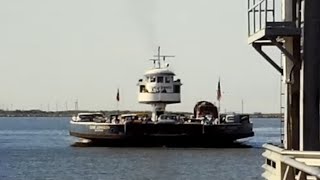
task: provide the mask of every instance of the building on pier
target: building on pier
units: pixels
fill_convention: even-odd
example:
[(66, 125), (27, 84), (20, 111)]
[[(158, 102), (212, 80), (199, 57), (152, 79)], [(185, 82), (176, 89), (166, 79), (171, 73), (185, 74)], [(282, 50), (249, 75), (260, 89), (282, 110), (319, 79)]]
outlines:
[[(284, 101), (283, 135), (282, 137), (284, 149), (268, 145), (265, 145), (266, 151), (263, 155), (266, 159), (263, 176), (267, 179), (304, 179), (312, 177), (320, 180), (320, 173), (319, 169), (320, 163), (319, 113), (320, 81), (320, 14), (318, 11), (320, 8), (320, 1), (316, 0), (284, 0), (280, 1), (270, 0), (248, 0), (248, 43), (269, 63), (276, 69), (282, 78), (283, 94), (281, 91)], [(279, 49), (282, 55), (281, 63), (277, 63), (262, 49), (267, 46), (273, 46)], [(282, 4), (282, 14), (281, 19), (277, 19), (277, 11)]]

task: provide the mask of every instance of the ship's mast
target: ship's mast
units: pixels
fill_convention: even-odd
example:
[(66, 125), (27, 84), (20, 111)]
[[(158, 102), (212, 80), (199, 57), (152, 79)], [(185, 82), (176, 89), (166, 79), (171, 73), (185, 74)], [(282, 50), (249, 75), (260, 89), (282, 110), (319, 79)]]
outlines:
[[(158, 51), (157, 55), (155, 55), (153, 56), (158, 58), (154, 59), (149, 59), (152, 60), (154, 64), (154, 68), (162, 68), (161, 65), (161, 57), (163, 61), (163, 64), (165, 65), (166, 56), (167, 57), (174, 57), (176, 56), (168, 55), (161, 55), (160, 50), (160, 46), (158, 47)], [(156, 65), (156, 61), (158, 65), (157, 67)], [(166, 66), (162, 66), (164, 67)]]
[(160, 57), (160, 46), (158, 46), (158, 56), (157, 54), (158, 58), (158, 68), (161, 68)]

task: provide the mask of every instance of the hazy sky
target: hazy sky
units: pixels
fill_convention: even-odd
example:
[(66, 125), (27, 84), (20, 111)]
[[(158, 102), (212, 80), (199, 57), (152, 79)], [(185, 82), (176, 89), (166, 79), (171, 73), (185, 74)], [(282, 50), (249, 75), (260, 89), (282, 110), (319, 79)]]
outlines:
[[(117, 108), (116, 97), (117, 88), (120, 88), (120, 95), (121, 101), (119, 106), (120, 110), (150, 110), (150, 106), (137, 103), (137, 97), (138, 89), (137, 82), (148, 68), (153, 66), (148, 60), (156, 53), (157, 46), (160, 45), (164, 54), (177, 55), (174, 59), (170, 60), (170, 65), (182, 82), (182, 103), (168, 106), (167, 110), (191, 111), (195, 103), (200, 100), (216, 101), (216, 92), (219, 75), (221, 79), (222, 97), (221, 105), (223, 110), (232, 111), (241, 111), (241, 100), (244, 99), (244, 112), (279, 112), (280, 86), (280, 76), (247, 42), (247, 1), (178, 0), (29, 0), (9, 0), (0, 2), (0, 80), (1, 84), (0, 93), (0, 108), (19, 109), (46, 109), (55, 110), (57, 105), (59, 110), (74, 109), (74, 101), (78, 98), (80, 109), (101, 110), (111, 110)], [(275, 58), (279, 59), (280, 55), (279, 51), (272, 51)]]

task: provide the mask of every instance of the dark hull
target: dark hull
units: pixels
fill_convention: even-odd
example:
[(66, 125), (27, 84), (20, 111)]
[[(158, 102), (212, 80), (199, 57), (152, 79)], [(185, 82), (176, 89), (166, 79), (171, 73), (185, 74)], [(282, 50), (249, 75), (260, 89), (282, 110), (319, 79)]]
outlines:
[(199, 124), (128, 124), (124, 125), (114, 124), (113, 125), (101, 123), (81, 124), (71, 123), (70, 131), (70, 135), (77, 137), (91, 140), (90, 144), (94, 145), (113, 146), (158, 146), (181, 147), (215, 147), (232, 145), (235, 140), (250, 137), (254, 135), (252, 128), (252, 124), (239, 124), (217, 125), (206, 126)]

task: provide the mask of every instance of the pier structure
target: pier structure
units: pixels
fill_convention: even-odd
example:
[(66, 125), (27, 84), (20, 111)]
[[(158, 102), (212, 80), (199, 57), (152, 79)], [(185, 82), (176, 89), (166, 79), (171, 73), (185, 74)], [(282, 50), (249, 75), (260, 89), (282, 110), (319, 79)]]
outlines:
[[(320, 13), (316, 11), (320, 9), (320, 0), (284, 0), (280, 1), (270, 0), (248, 0), (248, 43), (266, 60), (270, 63), (281, 76), (284, 89), (285, 102), (284, 113), (284, 120), (283, 148), (270, 145), (264, 145), (266, 150), (263, 154), (266, 160), (263, 166), (265, 170), (262, 176), (266, 179), (305, 179), (312, 177), (316, 179), (320, 179), (320, 172), (318, 167), (320, 166), (319, 109), (320, 85)], [(264, 50), (263, 47), (272, 46), (277, 48), (283, 56), (280, 64), (275, 62)], [(280, 6), (281, 8), (282, 16), (277, 15)]]

